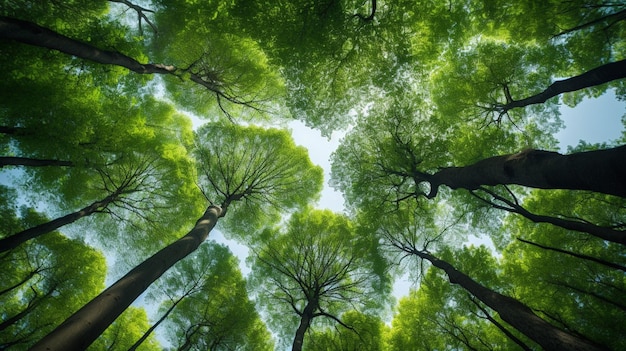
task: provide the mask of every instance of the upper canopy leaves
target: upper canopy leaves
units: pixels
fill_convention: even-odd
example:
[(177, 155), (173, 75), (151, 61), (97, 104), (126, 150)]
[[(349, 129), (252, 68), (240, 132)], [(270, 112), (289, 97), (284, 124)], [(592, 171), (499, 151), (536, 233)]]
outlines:
[(195, 155), (197, 162), (199, 184), (208, 200), (232, 213), (225, 217), (228, 227), (241, 229), (230, 233), (236, 235), (243, 235), (259, 225), (266, 225), (276, 220), (286, 211), (292, 211), (318, 197), (322, 186), (323, 173), (321, 168), (312, 164), (305, 148), (296, 145), (288, 132), (276, 129), (266, 129), (254, 126), (244, 127), (229, 123), (211, 123), (200, 128), (197, 132)]

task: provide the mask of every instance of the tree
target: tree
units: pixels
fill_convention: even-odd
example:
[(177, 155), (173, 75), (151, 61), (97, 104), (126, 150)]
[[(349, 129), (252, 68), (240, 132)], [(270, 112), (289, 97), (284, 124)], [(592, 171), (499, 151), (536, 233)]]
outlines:
[[(286, 210), (302, 206), (319, 192), (322, 174), (319, 168), (312, 165), (304, 148), (296, 146), (286, 132), (255, 127), (244, 128), (225, 124), (209, 125), (198, 133), (198, 165), (201, 182), (206, 182), (205, 196), (214, 195), (213, 201), (219, 201), (220, 206), (211, 204), (186, 235), (165, 247), (138, 265), (88, 303), (35, 345), (33, 349), (53, 349), (84, 348), (94, 340), (153, 282), (177, 262), (198, 248), (215, 226), (218, 219), (225, 216), (231, 205), (239, 220), (258, 217), (262, 219)], [(245, 205), (239, 210), (235, 202), (242, 200)]]
[[(621, 229), (623, 226), (621, 222), (601, 225), (597, 225), (590, 221), (580, 217), (569, 217), (562, 215), (549, 216), (532, 212), (522, 206), (516, 196), (507, 188), (508, 195), (500, 194), (484, 187), (482, 187), (470, 193), (486, 203), (493, 208), (500, 209), (513, 213), (518, 214), (535, 223), (547, 223), (570, 230), (587, 233), (604, 240), (622, 244), (626, 244), (625, 231)], [(609, 196), (602, 196), (606, 198), (599, 201), (613, 202), (617, 205), (620, 201)], [(590, 194), (588, 198), (593, 199), (594, 197), (598, 198), (598, 195)], [(567, 200), (568, 196), (559, 196)], [(482, 195), (483, 192), (487, 196)], [(529, 202), (527, 198), (525, 202)], [(535, 193), (533, 195), (539, 195)]]
[(377, 316), (360, 313), (356, 311), (347, 311), (342, 316), (342, 321), (351, 327), (353, 330), (347, 329), (340, 326), (328, 327), (320, 331), (314, 331), (308, 334), (307, 338), (307, 349), (312, 350), (322, 350), (355, 351), (359, 350), (370, 351), (374, 351), (385, 350), (383, 336), (386, 329), (383, 321)]
[[(418, 350), (431, 350), (435, 349), (448, 350), (513, 350), (517, 349), (528, 350), (536, 349), (536, 345), (515, 331), (505, 328), (501, 331), (495, 324), (504, 324), (494, 313), (493, 317), (484, 309), (477, 307), (464, 289), (449, 283), (445, 273), (431, 265), (421, 277), (419, 287), (410, 291), (408, 296), (401, 298), (397, 306), (388, 338), (389, 350), (404, 350), (408, 348)], [(492, 267), (495, 263), (489, 252), (484, 248), (474, 248), (474, 255), (466, 255), (464, 259), (477, 259), (475, 265), (485, 267), (487, 262)], [(494, 280), (493, 271), (483, 269), (482, 279)]]
[[(0, 258), (0, 264), (3, 268), (0, 277), (0, 302), (2, 306), (0, 326), (1, 348), (25, 349), (48, 332), (74, 310), (97, 294), (104, 286), (106, 267), (104, 256), (99, 252), (76, 240), (71, 240), (54, 231), (48, 236), (36, 239), (15, 250), (5, 253)], [(11, 229), (32, 225), (47, 220), (34, 211), (24, 208)], [(3, 216), (2, 223), (10, 223), (10, 219)], [(69, 261), (66, 257), (73, 257)]]
[(418, 243), (415, 232), (423, 229), (409, 226), (405, 230), (400, 229), (398, 233), (388, 228), (382, 229), (391, 244), (402, 251), (428, 261), (435, 267), (444, 271), (448, 277), (450, 283), (459, 285), (479, 301), (498, 313), (499, 317), (545, 349), (550, 350), (560, 350), (564, 349), (579, 350), (602, 350), (606, 348), (575, 334), (567, 332), (543, 320), (526, 305), (517, 300), (486, 287), (457, 269), (450, 263), (434, 255), (425, 247), (416, 246)]
[(168, 194), (154, 191), (156, 183), (161, 183), (163, 175), (163, 165), (159, 165), (156, 159), (141, 155), (131, 155), (125, 155), (124, 160), (115, 163), (106, 169), (98, 169), (100, 183), (97, 188), (107, 196), (77, 211), (25, 230), (15, 233), (0, 240), (0, 252), (10, 250), (29, 240), (41, 236), (94, 213), (107, 213), (118, 219), (124, 219), (123, 211), (132, 213), (143, 219), (149, 220), (149, 212), (164, 206), (164, 198)]
[[(201, 278), (200, 284), (195, 291), (183, 300), (166, 321), (167, 339), (180, 350), (199, 349), (222, 350), (232, 349), (245, 350), (272, 350), (273, 346), (271, 335), (257, 313), (253, 302), (249, 300), (246, 288), (246, 283), (237, 265), (237, 260), (225, 246), (211, 242), (201, 245), (198, 251), (176, 266), (188, 276)], [(170, 279), (175, 277), (171, 274)], [(171, 290), (172, 285), (168, 284)]]
[[(624, 246), (595, 238), (588, 235), (545, 224), (534, 224), (519, 217), (509, 216), (506, 221), (504, 228), (511, 236), (559, 250), (549, 250), (517, 240), (496, 240), (497, 245), (503, 245), (502, 254), (502, 276), (509, 277), (512, 295), (530, 306), (545, 319), (562, 328), (608, 346), (611, 349), (620, 349), (624, 346), (622, 340), (613, 336), (623, 323), (625, 307), (620, 297), (626, 290), (622, 280), (623, 271), (615, 267), (615, 264), (624, 266), (625, 262), (621, 254)], [(573, 207), (577, 213), (587, 215), (596, 222), (606, 215), (612, 217), (619, 213), (617, 206), (609, 206), (613, 211), (609, 210), (601, 197), (580, 196), (577, 200), (570, 202), (571, 195), (564, 192), (541, 201), (541, 208), (548, 209), (559, 206)], [(583, 259), (560, 251), (562, 250), (587, 257)], [(532, 199), (528, 206), (540, 206), (536, 199)], [(571, 205), (577, 202), (578, 206)]]
[[(315, 319), (325, 319), (332, 324), (336, 323), (354, 332), (359, 332), (342, 320), (341, 313), (358, 306), (363, 310), (376, 307), (376, 287), (385, 286), (377, 281), (386, 279), (367, 271), (368, 246), (359, 240), (348, 220), (329, 211), (309, 210), (293, 214), (286, 230), (282, 231), (269, 229), (265, 231), (263, 243), (255, 249), (256, 255), (253, 267), (253, 286), (264, 286), (260, 290), (266, 309), (276, 318), (280, 318), (283, 329), (291, 329), (285, 322), (285, 313), (295, 314), (297, 318), (289, 321), (299, 323), (293, 339), (292, 350), (302, 350), (306, 332), (313, 324)], [(257, 283), (270, 280), (271, 285), (262, 285)]]
[[(528, 149), (517, 153), (488, 157), (468, 165), (459, 167), (447, 166), (439, 150), (454, 143), (443, 136), (436, 138), (429, 143), (424, 141), (431, 136), (413, 132), (412, 125), (422, 121), (421, 128), (428, 133), (424, 125), (441, 123), (437, 117), (408, 116), (396, 115), (403, 112), (412, 113), (416, 112), (393, 111), (381, 122), (377, 121), (355, 128), (333, 156), (333, 180), (337, 186), (351, 195), (363, 193), (361, 186), (373, 179), (369, 188), (381, 187), (394, 190), (387, 200), (393, 202), (419, 197), (434, 198), (443, 184), (453, 189), (475, 190), (481, 186), (514, 184), (543, 189), (589, 190), (624, 197), (626, 193), (626, 185), (623, 180), (626, 173), (623, 162), (626, 145), (610, 149), (581, 152), (564, 155), (551, 151)], [(450, 154), (456, 150), (452, 149), (443, 153)]]
[[(250, 332), (258, 323), (262, 324), (253, 306), (247, 299), (245, 283), (236, 265), (236, 260), (226, 246), (208, 242), (199, 247), (195, 253), (182, 260), (156, 282), (149, 294), (150, 301), (161, 302), (160, 311), (164, 311), (160, 316), (135, 343), (129, 350), (135, 350), (147, 339), (156, 328), (164, 322), (168, 325), (167, 330), (173, 344), (180, 343), (178, 339), (187, 330), (193, 330), (193, 326), (198, 326), (209, 323), (221, 332), (206, 333), (199, 330), (189, 334), (189, 345), (202, 342), (223, 347), (233, 347), (250, 344), (259, 348), (270, 340), (248, 340), (248, 336), (252, 337), (255, 334)], [(214, 341), (209, 341), (207, 335), (214, 335)], [(200, 311), (204, 312), (200, 318)]]

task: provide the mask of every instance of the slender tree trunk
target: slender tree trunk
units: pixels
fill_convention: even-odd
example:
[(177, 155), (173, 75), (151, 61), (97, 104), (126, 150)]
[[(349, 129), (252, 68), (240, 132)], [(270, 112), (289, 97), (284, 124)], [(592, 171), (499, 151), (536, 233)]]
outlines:
[(552, 350), (557, 351), (565, 350), (576, 351), (597, 351), (606, 349), (589, 341), (567, 333), (542, 319), (533, 313), (531, 309), (517, 300), (498, 293), (481, 285), (463, 273), (457, 270), (451, 265), (426, 252), (414, 250), (410, 252), (429, 261), (436, 267), (445, 271), (451, 283), (458, 284), (486, 305), (498, 313), (502, 320), (506, 322), (548, 351)]
[(472, 192), (476, 196), (490, 205), (495, 208), (518, 214), (536, 223), (547, 223), (569, 230), (587, 233), (600, 239), (624, 245), (626, 245), (626, 231), (612, 229), (614, 228), (600, 226), (580, 220), (565, 219), (557, 217), (536, 214), (529, 211), (515, 201), (506, 198), (488, 189), (482, 188), (480, 189), (493, 197), (493, 198), (506, 204), (507, 205), (501, 205), (491, 201), (486, 200)]
[(159, 64), (142, 64), (132, 58), (121, 53), (99, 49), (89, 44), (75, 40), (38, 25), (34, 23), (17, 19), (1, 16), (0, 19), (0, 38), (5, 39), (14, 40), (26, 44), (57, 50), (61, 52), (81, 58), (104, 64), (109, 64), (124, 67), (134, 72), (144, 74), (160, 73), (161, 74), (169, 74), (175, 71), (175, 67)]
[(31, 288), (35, 294), (26, 307), (26, 308), (15, 315), (0, 323), (0, 331), (4, 330), (13, 324), (17, 322), (26, 316), (30, 313), (41, 303), (43, 299), (51, 295), (55, 291), (56, 287), (51, 287), (43, 296), (38, 296), (36, 291), (31, 286)]
[(33, 277), (37, 274), (43, 270), (39, 268), (38, 268), (28, 273), (30, 274), (27, 275), (27, 276), (17, 283), (4, 289), (0, 292), (0, 296), (11, 291), (12, 290), (24, 284)]
[(11, 166), (26, 166), (33, 167), (56, 166), (64, 166), (69, 167), (74, 166), (73, 162), (69, 161), (56, 160), (50, 159), (36, 159), (20, 157), (0, 157), (0, 168), (10, 165)]
[(550, 281), (550, 284), (557, 285), (555, 286), (563, 287), (567, 288), (582, 294), (591, 296), (598, 300), (617, 308), (626, 313), (626, 305), (603, 296), (597, 293), (592, 291), (588, 291), (572, 285), (561, 281)]
[(563, 93), (575, 91), (603, 84), (619, 79), (626, 78), (626, 60), (622, 60), (615, 62), (609, 63), (595, 68), (580, 75), (563, 80), (556, 81), (543, 91), (532, 96), (519, 100), (512, 100), (501, 106), (497, 107), (498, 111), (505, 112), (515, 108), (523, 107), (535, 104), (543, 103), (549, 99)]
[(464, 167), (452, 167), (444, 168), (431, 175), (416, 175), (416, 181), (426, 181), (430, 183), (431, 189), (427, 197), (432, 198), (436, 196), (439, 186), (446, 185), (453, 189), (463, 188), (473, 190), (485, 185), (496, 185), (515, 184), (534, 188), (551, 189), (588, 190), (622, 197), (626, 197), (626, 144), (615, 148), (562, 155), (556, 152), (537, 150), (526, 150), (516, 154), (491, 157)]
[(176, 300), (160, 318), (157, 322), (156, 322), (143, 334), (141, 338), (136, 341), (127, 351), (133, 351), (137, 349), (150, 335), (169, 315), (175, 308), (186, 296), (186, 295)]
[(532, 351), (532, 349), (525, 344), (522, 340), (517, 337), (503, 325), (490, 315), (488, 311), (479, 304), (474, 298), (470, 296), (470, 301), (480, 309), (484, 314), (486, 318), (511, 340), (517, 344), (521, 348), (525, 351)]
[(222, 97), (234, 103), (248, 105), (248, 102), (240, 100), (236, 97), (225, 93), (220, 85), (209, 79), (193, 72), (170, 65), (155, 63), (148, 63), (142, 64), (133, 58), (116, 51), (103, 50), (89, 44), (70, 38), (34, 23), (13, 18), (0, 16), (0, 39), (14, 40), (22, 43), (54, 50), (98, 63), (120, 66), (139, 74), (170, 74), (180, 77), (180, 71), (184, 71), (189, 75), (189, 79)]
[(176, 263), (194, 251), (206, 238), (215, 225), (222, 212), (218, 206), (210, 206), (188, 234), (158, 252), (137, 266), (67, 319), (58, 327), (33, 346), (32, 351), (41, 351), (84, 350), (142, 293), (158, 278)]
[(591, 261), (610, 268), (620, 270), (626, 272), (626, 266), (624, 266), (611, 262), (594, 257), (577, 253), (570, 251), (553, 247), (551, 247), (540, 244), (520, 238), (516, 239), (520, 241), (543, 249), (557, 252), (581, 259)]
[(115, 200), (119, 197), (119, 192), (115, 192), (102, 200), (97, 201), (86, 207), (78, 211), (74, 212), (53, 220), (22, 231), (2, 239), (0, 239), (0, 252), (4, 252), (13, 249), (27, 241), (53, 231), (63, 226), (74, 222), (81, 218), (86, 217), (105, 207)]
[(316, 303), (308, 302), (302, 314), (300, 319), (300, 323), (296, 331), (292, 347), (292, 351), (301, 351), (303, 346), (303, 342), (305, 334), (309, 327), (314, 314), (316, 307)]

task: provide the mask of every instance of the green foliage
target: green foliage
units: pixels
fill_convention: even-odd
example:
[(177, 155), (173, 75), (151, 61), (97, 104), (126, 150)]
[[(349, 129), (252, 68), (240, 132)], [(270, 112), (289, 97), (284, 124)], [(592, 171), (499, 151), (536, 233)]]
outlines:
[(229, 214), (220, 223), (225, 225), (228, 234), (249, 240), (252, 233), (258, 228), (278, 221), (282, 213), (295, 210), (318, 197), (322, 184), (322, 169), (312, 164), (305, 148), (296, 145), (287, 131), (275, 129), (266, 129), (254, 126), (242, 127), (227, 123), (212, 123), (201, 127), (197, 132), (195, 155), (196, 156), (200, 185), (207, 199), (213, 203), (226, 207)]
[[(519, 238), (543, 245), (569, 251), (625, 266), (622, 245), (602, 241), (587, 234), (569, 231), (548, 224), (535, 224), (517, 217), (511, 217), (507, 222), (507, 231), (512, 236), (503, 251), (503, 276), (507, 277), (517, 297), (542, 314), (545, 318), (585, 336), (612, 349), (620, 349), (624, 347), (622, 340), (614, 337), (624, 324), (624, 305), (621, 297), (626, 290), (624, 272), (595, 262), (544, 249), (515, 240)], [(568, 218), (577, 217), (601, 225), (623, 228), (625, 215), (623, 199), (591, 193), (575, 193), (563, 191), (556, 191), (540, 196), (534, 194), (523, 203), (531, 210), (543, 212), (555, 216)]]
[(345, 351), (355, 351), (359, 350), (368, 351), (377, 351), (384, 350), (383, 341), (383, 334), (385, 330), (385, 326), (383, 322), (379, 317), (360, 313), (356, 311), (347, 311), (342, 316), (342, 321), (353, 329), (348, 329), (344, 327), (338, 326), (331, 328), (327, 328), (322, 331), (309, 333), (305, 342), (307, 345), (307, 350), (332, 351), (330, 350)]
[[(517, 241), (516, 237), (625, 266), (622, 246), (511, 215), (463, 191), (441, 190), (435, 199), (425, 200), (429, 185), (414, 179), (416, 173), (432, 174), (445, 167), (470, 165), (485, 158), (529, 148), (555, 149), (560, 105), (576, 106), (583, 98), (598, 96), (613, 88), (620, 99), (626, 95), (626, 79), (564, 94), (541, 104), (501, 111), (502, 104), (537, 94), (553, 82), (626, 58), (626, 7), (621, 3), (596, 0), (572, 1), (409, 1), (301, 0), (283, 1), (160, 0), (139, 2), (6, 0), (0, 8), (0, 15), (29, 21), (104, 50), (122, 53), (141, 62), (176, 66), (174, 74), (158, 79), (116, 66), (93, 63), (52, 50), (3, 40), (0, 52), (0, 149), (3, 155), (73, 162), (71, 167), (2, 169), (0, 192), (0, 238), (86, 206), (131, 183), (122, 199), (88, 218), (50, 234), (0, 256), (0, 312), (2, 322), (26, 310), (25, 316), (0, 332), (0, 340), (15, 349), (25, 349), (104, 287), (105, 258), (84, 242), (103, 249), (121, 270), (164, 246), (185, 232), (209, 201), (228, 209), (220, 224), (227, 234), (259, 250), (250, 285), (283, 335), (291, 335), (305, 298), (282, 295), (300, 288), (269, 268), (287, 267), (324, 278), (349, 261), (348, 292), (332, 295), (324, 308), (354, 330), (331, 321), (315, 321), (304, 346), (319, 350), (395, 349), (514, 349), (517, 345), (494, 325), (501, 319), (427, 265), (404, 258), (397, 244), (434, 251), (482, 284), (523, 301), (549, 322), (615, 349), (622, 349), (624, 281), (621, 270)], [(192, 290), (167, 321), (171, 345), (203, 349), (227, 334), (228, 346), (243, 349), (273, 349), (272, 337), (249, 300), (236, 261), (224, 246), (206, 245), (163, 278), (153, 298), (169, 308), (173, 296)], [(624, 230), (624, 202), (620, 198), (579, 192), (529, 190), (512, 187), (489, 189), (537, 213)], [(349, 130), (333, 157), (332, 185), (345, 194), (351, 218), (308, 208), (322, 187), (322, 172), (285, 131), (226, 123), (232, 121), (263, 122), (294, 117), (330, 136), (335, 130)], [(145, 311), (131, 308), (92, 345), (92, 349), (126, 349), (149, 327)], [(399, 302), (391, 329), (382, 325), (392, 275), (408, 273), (421, 282), (418, 290)], [(465, 246), (470, 237), (481, 237), (494, 244), (492, 250)], [(194, 132), (187, 111), (211, 122)], [(582, 143), (574, 151), (605, 148), (610, 144)], [(141, 347), (159, 349), (154, 337)], [(209, 89), (192, 80), (201, 77)], [(326, 266), (314, 266), (331, 257)], [(390, 268), (388, 261), (402, 263)]]
[[(450, 284), (444, 274), (436, 268), (430, 268), (421, 282), (418, 290), (412, 290), (409, 295), (401, 299), (396, 308), (397, 312), (393, 319), (391, 331), (388, 335), (389, 350), (477, 350), (513, 350), (518, 348), (514, 342), (506, 336), (485, 318), (485, 312), (480, 310), (463, 289)], [(484, 262), (466, 256), (464, 260), (473, 260), (474, 264), (487, 266)], [(525, 340), (525, 344), (532, 347), (532, 343)], [(492, 313), (491, 317), (498, 319), (496, 315)]]
[[(159, 283), (163, 290), (157, 293), (158, 289), (153, 290), (152, 296), (164, 294), (172, 300), (186, 291), (188, 295), (179, 304), (166, 321), (167, 335), (170, 343), (184, 349), (202, 349), (273, 350), (273, 342), (271, 336), (256, 310), (253, 302), (249, 300), (246, 288), (246, 283), (237, 265), (238, 261), (225, 246), (209, 242), (202, 245), (196, 252), (177, 264), (174, 271), (169, 272)], [(170, 306), (162, 305), (161, 310)]]
[(270, 316), (270, 324), (280, 329), (284, 344), (293, 338), (293, 331), (307, 305), (315, 304), (314, 314), (321, 314), (313, 322), (314, 327), (336, 325), (335, 318), (343, 319), (342, 315), (351, 308), (356, 308), (361, 312), (376, 312), (385, 306), (385, 284), (380, 283), (388, 277), (376, 275), (370, 268), (369, 243), (367, 238), (356, 235), (352, 224), (345, 216), (337, 215), (327, 210), (318, 210), (309, 209), (293, 214), (285, 229), (276, 228), (265, 230), (258, 248), (254, 249), (256, 255), (252, 269), (250, 285), (257, 293), (261, 304)]
[[(2, 305), (2, 322), (10, 323), (0, 331), (0, 338), (3, 347), (19, 350), (25, 350), (103, 289), (106, 272), (106, 263), (103, 255), (79, 241), (69, 239), (56, 232), (54, 232), (6, 253), (0, 258), (0, 263), (3, 268), (0, 274), (0, 305)], [(25, 208), (18, 217), (14, 217), (15, 229), (27, 227), (46, 221), (44, 217), (32, 210)], [(3, 223), (9, 223), (2, 218)]]
[[(143, 308), (129, 307), (87, 350), (92, 351), (121, 350), (126, 350), (143, 334), (143, 330), (147, 329), (149, 324), (146, 312)], [(142, 351), (158, 351), (162, 349), (153, 335), (148, 340), (144, 341), (137, 350)]]

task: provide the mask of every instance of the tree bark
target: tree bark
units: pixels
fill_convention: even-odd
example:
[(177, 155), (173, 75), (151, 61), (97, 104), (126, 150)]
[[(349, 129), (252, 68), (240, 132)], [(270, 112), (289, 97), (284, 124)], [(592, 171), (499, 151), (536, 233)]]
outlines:
[(317, 304), (309, 301), (303, 311), (300, 319), (300, 323), (296, 331), (292, 347), (292, 351), (301, 351), (303, 346), (303, 342), (305, 334), (308, 329), (313, 318), (316, 307)]
[(484, 308), (472, 297), (470, 297), (470, 301), (482, 311), (485, 316), (485, 318), (489, 321), (501, 331), (506, 336), (515, 343), (522, 349), (525, 351), (531, 351), (533, 350), (521, 340), (512, 333), (503, 325), (490, 315), (488, 311)]
[(446, 272), (451, 283), (459, 285), (479, 300), (499, 314), (500, 318), (537, 343), (544, 349), (558, 351), (562, 350), (579, 351), (597, 351), (606, 349), (589, 341), (570, 334), (545, 321), (533, 313), (531, 309), (517, 300), (496, 292), (481, 285), (463, 273), (457, 270), (450, 264), (424, 251), (412, 250), (411, 253), (429, 261), (436, 267)]
[(242, 100), (224, 91), (220, 86), (210, 79), (185, 69), (180, 69), (176, 66), (157, 63), (141, 63), (133, 58), (116, 51), (103, 50), (89, 44), (65, 36), (31, 22), (0, 16), (0, 39), (8, 39), (35, 46), (56, 50), (60, 52), (98, 63), (120, 66), (139, 74), (167, 74), (174, 75), (180, 78), (182, 72), (189, 74), (189, 79), (215, 93), (219, 97), (224, 98), (233, 103), (250, 106), (250, 102)]
[(506, 112), (514, 108), (524, 107), (530, 105), (543, 103), (549, 99), (563, 93), (575, 91), (607, 83), (619, 79), (626, 78), (626, 59), (621, 61), (613, 62), (597, 67), (580, 75), (563, 80), (553, 82), (550, 86), (543, 91), (537, 94), (523, 99), (510, 101), (503, 105), (497, 106), (497, 110), (502, 113)]
[(78, 41), (55, 32), (51, 30), (30, 22), (12, 18), (0, 16), (0, 39), (5, 39), (14, 40), (26, 44), (52, 49), (81, 58), (104, 64), (109, 64), (124, 67), (134, 72), (142, 74), (150, 74), (154, 73), (163, 74), (169, 74), (174, 72), (176, 68), (172, 66), (159, 64), (143, 64), (130, 57), (118, 52), (102, 50), (89, 44)]
[(199, 219), (192, 230), (183, 237), (158, 252), (137, 266), (67, 319), (58, 327), (33, 346), (31, 350), (36, 351), (84, 350), (140, 295), (157, 279), (177, 262), (195, 250), (208, 236), (209, 232), (213, 229), (222, 212), (218, 206), (210, 206)]
[(50, 221), (22, 231), (7, 237), (0, 239), (0, 253), (13, 249), (27, 241), (53, 231), (63, 226), (74, 222), (84, 217), (88, 216), (105, 207), (119, 198), (119, 192), (116, 192), (103, 199), (95, 202), (88, 206), (80, 210)]
[(535, 188), (548, 189), (586, 190), (623, 197), (626, 197), (626, 144), (615, 148), (575, 153), (567, 155), (563, 155), (556, 152), (530, 149), (516, 154), (491, 157), (464, 167), (452, 167), (444, 168), (431, 175), (416, 175), (417, 181), (426, 181), (430, 183), (431, 189), (427, 197), (432, 198), (436, 196), (439, 186), (445, 185), (453, 189), (464, 188), (472, 191), (482, 186), (514, 184)]
[(20, 157), (0, 157), (0, 168), (7, 166), (26, 166), (33, 167), (56, 166), (61, 166), (70, 167), (74, 166), (73, 162), (69, 161), (56, 160), (50, 159), (36, 159)]

